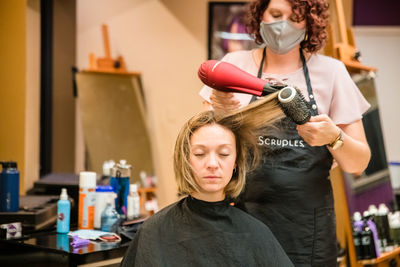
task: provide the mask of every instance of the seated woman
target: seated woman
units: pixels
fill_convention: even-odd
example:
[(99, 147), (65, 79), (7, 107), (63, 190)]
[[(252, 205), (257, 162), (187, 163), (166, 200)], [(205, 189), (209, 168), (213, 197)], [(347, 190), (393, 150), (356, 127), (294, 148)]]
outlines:
[[(123, 259), (122, 266), (264, 266), (293, 266), (291, 262), (267, 226), (251, 216), (230, 204), (230, 200), (238, 196), (245, 184), (245, 173), (256, 165), (258, 156), (257, 143), (252, 143), (254, 131), (261, 124), (266, 127), (281, 116), (280, 108), (276, 105), (275, 95), (232, 114), (220, 116), (212, 111), (203, 112), (190, 119), (181, 129), (176, 142), (174, 156), (174, 167), (179, 193), (186, 196), (179, 201), (161, 210), (143, 223)], [(263, 120), (259, 120), (260, 116), (253, 116), (258, 112), (264, 113)]]

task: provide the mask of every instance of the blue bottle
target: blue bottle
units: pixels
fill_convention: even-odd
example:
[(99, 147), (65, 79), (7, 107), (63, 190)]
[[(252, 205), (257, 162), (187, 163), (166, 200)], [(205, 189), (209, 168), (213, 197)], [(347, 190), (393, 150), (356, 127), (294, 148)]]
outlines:
[(131, 169), (131, 165), (127, 164), (125, 160), (120, 160), (120, 163), (115, 164), (111, 171), (110, 186), (112, 186), (114, 191), (117, 195), (115, 202), (115, 208), (119, 214), (126, 216), (127, 214), (127, 198), (129, 194), (130, 181)]
[(67, 190), (66, 188), (62, 188), (60, 199), (57, 203), (57, 233), (64, 234), (69, 232), (70, 228), (70, 202), (68, 199)]
[(113, 208), (111, 203), (113, 198), (109, 197), (107, 200), (107, 203), (105, 208), (101, 215), (101, 231), (108, 232), (110, 232), (112, 227), (117, 220), (118, 220), (119, 216), (118, 212)]
[(20, 175), (17, 166), (16, 162), (11, 161), (9, 162), (0, 162), (2, 166), (2, 171), (0, 177), (0, 212), (17, 212), (19, 209), (19, 179)]

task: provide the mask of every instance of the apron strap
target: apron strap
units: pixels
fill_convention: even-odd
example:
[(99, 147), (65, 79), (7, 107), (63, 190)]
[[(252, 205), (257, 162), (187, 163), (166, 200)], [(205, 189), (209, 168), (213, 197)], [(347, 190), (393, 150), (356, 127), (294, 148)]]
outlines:
[[(266, 47), (264, 47), (263, 51), (262, 58), (259, 68), (257, 76), (257, 78), (261, 78), (262, 75), (262, 71), (265, 59), (266, 53)], [(251, 103), (257, 100), (257, 96), (253, 95), (250, 101), (250, 103)]]
[[(303, 71), (307, 87), (307, 89), (309, 97), (309, 103), (311, 108), (311, 112), (313, 116), (318, 115), (317, 106), (313, 93), (308, 69), (304, 55), (302, 50), (300, 47), (300, 56), (302, 63)], [(262, 74), (262, 71), (266, 55), (266, 47), (264, 47), (262, 57), (258, 71), (257, 78), (261, 78)], [(257, 100), (257, 96), (253, 95), (250, 101), (250, 103), (251, 103)]]
[(310, 80), (308, 68), (306, 62), (302, 49), (300, 47), (300, 56), (302, 63), (303, 67), (303, 71), (307, 87), (307, 89), (309, 97), (309, 102), (311, 109), (312, 116), (313, 115), (318, 115), (317, 106), (313, 93)]
[(266, 47), (264, 47), (263, 51), (262, 58), (259, 68), (257, 78), (261, 78), (262, 74), (262, 71), (265, 59), (266, 53)]

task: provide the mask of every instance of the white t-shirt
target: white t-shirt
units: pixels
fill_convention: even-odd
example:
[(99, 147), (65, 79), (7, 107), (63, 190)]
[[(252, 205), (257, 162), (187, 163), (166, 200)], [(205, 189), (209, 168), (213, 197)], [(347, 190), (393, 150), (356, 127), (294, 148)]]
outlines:
[[(365, 99), (351, 78), (342, 62), (333, 58), (318, 54), (313, 54), (307, 62), (313, 93), (318, 109), (318, 114), (326, 114), (337, 124), (349, 124), (362, 118), (362, 114), (368, 110), (370, 105)], [(262, 79), (267, 80), (273, 80), (297, 87), (299, 88), (307, 100), (309, 100), (305, 78), (302, 67), (294, 72), (286, 74), (278, 74), (262, 73)], [(251, 74), (257, 77), (259, 62), (255, 62), (252, 56), (252, 51), (247, 50), (245, 51), (237, 51), (228, 54), (221, 60), (230, 63)], [(248, 105), (253, 95), (238, 93), (234, 93), (236, 98), (239, 100), (242, 107)], [(205, 85), (199, 93), (206, 101), (210, 102), (210, 96), (213, 89)]]

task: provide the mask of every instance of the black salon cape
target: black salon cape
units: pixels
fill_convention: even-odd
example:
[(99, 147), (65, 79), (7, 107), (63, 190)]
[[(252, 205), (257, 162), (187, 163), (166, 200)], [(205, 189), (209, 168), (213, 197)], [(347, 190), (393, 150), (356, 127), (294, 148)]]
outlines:
[(206, 267), (217, 266), (264, 266), (285, 267), (293, 265), (267, 226), (239, 209), (229, 205), (229, 201), (207, 202), (195, 199), (189, 196), (163, 209), (148, 219), (140, 228), (126, 253), (121, 266), (178, 266), (202, 266)]

